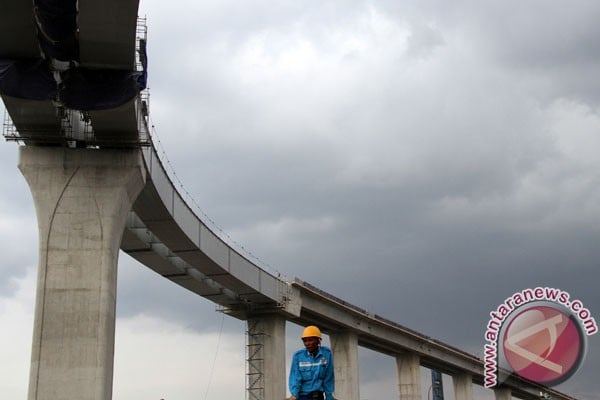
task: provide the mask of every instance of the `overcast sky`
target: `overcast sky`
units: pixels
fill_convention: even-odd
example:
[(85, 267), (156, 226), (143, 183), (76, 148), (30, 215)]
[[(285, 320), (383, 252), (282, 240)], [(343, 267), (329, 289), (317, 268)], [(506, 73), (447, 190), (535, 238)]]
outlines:
[[(474, 354), (482, 354), (488, 314), (513, 293), (529, 287), (548, 286), (563, 289), (582, 302), (600, 322), (600, 96), (600, 2), (594, 0), (448, 1), (267, 1), (141, 0), (140, 14), (148, 17), (150, 112), (159, 143), (183, 188), (216, 225), (259, 259), (262, 266), (290, 278), (298, 277), (351, 303)], [(244, 322), (219, 314), (212, 303), (183, 290), (121, 253), (120, 264), (114, 399), (227, 400), (244, 397)], [(29, 189), (16, 167), (17, 144), (0, 144), (0, 327), (0, 390), (5, 398), (26, 398), (37, 257), (37, 226)], [(361, 349), (361, 399), (397, 398), (394, 359)], [(588, 353), (580, 372), (557, 388), (583, 399), (600, 399), (600, 334), (588, 338)], [(288, 325), (288, 353), (299, 346), (299, 327)], [(476, 390), (476, 399), (494, 398), (490, 392)], [(449, 399), (452, 383), (445, 381)]]

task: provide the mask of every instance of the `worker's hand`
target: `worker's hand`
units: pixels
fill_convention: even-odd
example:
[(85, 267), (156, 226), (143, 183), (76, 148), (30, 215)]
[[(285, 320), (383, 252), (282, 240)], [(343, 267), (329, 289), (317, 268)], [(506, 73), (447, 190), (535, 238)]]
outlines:
[(291, 396), (286, 400), (297, 400), (297, 398), (296, 397), (292, 395), (293, 396)]

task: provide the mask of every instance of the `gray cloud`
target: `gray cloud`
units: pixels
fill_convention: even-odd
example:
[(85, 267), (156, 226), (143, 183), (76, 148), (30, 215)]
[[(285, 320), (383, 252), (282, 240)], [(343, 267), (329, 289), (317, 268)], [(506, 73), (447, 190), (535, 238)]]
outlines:
[[(431, 336), (477, 354), (483, 347), (483, 334), (490, 312), (511, 294), (526, 287), (544, 285), (560, 288), (581, 299), (595, 315), (600, 311), (600, 297), (597, 293), (600, 201), (599, 80), (600, 53), (596, 43), (598, 6), (593, 2), (422, 2), (329, 2), (251, 2), (242, 6), (228, 2), (188, 2), (170, 10), (152, 1), (142, 3), (149, 17), (151, 115), (162, 145), (185, 188), (210, 218), (264, 263), (289, 277), (297, 276), (355, 304)], [(158, 279), (122, 255), (118, 312), (129, 317), (150, 310), (161, 318), (185, 322), (193, 330), (215, 332), (220, 321), (211, 304)], [(2, 157), (0, 206), (32, 224), (29, 194), (10, 157)], [(596, 371), (598, 339), (592, 336), (585, 367), (563, 387), (587, 399), (600, 392), (592, 371)], [(19, 260), (33, 258), (12, 245), (4, 250), (2, 274), (17, 275)], [(366, 367), (364, 383), (387, 379)], [(376, 356), (366, 354), (365, 364), (381, 365)], [(16, 148), (6, 143), (1, 155), (12, 153)], [(15, 233), (22, 241), (37, 233)]]

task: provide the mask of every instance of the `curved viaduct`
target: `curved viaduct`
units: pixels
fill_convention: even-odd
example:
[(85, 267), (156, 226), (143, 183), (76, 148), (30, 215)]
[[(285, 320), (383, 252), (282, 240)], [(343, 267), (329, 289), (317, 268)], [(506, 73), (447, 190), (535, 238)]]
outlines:
[[(285, 396), (285, 321), (319, 325), (330, 337), (336, 360), (336, 395), (345, 400), (358, 400), (358, 345), (396, 357), (400, 399), (421, 399), (420, 365), (452, 375), (456, 399), (472, 399), (471, 385), (485, 382), (483, 360), (350, 304), (296, 278), (292, 282), (265, 271), (223, 241), (192, 210), (170, 180), (150, 140), (147, 123), (148, 106), (141, 83), (145, 83), (145, 27), (136, 26), (138, 0), (64, 1), (62, 12), (53, 14), (55, 2), (48, 0), (5, 0), (0, 7), (0, 84), (0, 93), (16, 130), (5, 132), (6, 138), (21, 141), (19, 166), (30, 186), (36, 207), (40, 234), (39, 269), (29, 399), (111, 399), (117, 257), (119, 248), (167, 279), (220, 305), (225, 313), (248, 322), (248, 341), (253, 350), (248, 358), (247, 394), (250, 398), (280, 400)], [(559, 400), (572, 397), (514, 376), (495, 389), (496, 399), (536, 399), (542, 391)], [(102, 86), (113, 87), (113, 81), (101, 81), (108, 77), (135, 89), (133, 96), (114, 99), (92, 87), (81, 86), (81, 75), (85, 83), (98, 78)], [(28, 87), (41, 80), (47, 89), (42, 93)], [(63, 28), (75, 24), (69, 29), (54, 29), (58, 20)]]

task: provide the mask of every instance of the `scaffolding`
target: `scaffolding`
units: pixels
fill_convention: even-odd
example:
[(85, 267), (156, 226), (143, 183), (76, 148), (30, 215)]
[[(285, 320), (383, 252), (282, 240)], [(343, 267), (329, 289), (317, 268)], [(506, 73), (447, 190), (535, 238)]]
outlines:
[[(3, 124), (3, 135), (5, 140), (42, 145), (59, 145), (72, 148), (78, 147), (97, 148), (103, 145), (133, 147), (151, 145), (151, 139), (149, 125), (149, 90), (147, 84), (134, 99), (134, 107), (138, 136), (134, 139), (124, 139), (116, 137), (108, 141), (97, 138), (93, 126), (90, 111), (75, 110), (64, 107), (58, 98), (52, 99), (56, 121), (56, 125), (38, 127), (38, 126), (17, 129), (7, 110), (5, 109)], [(141, 74), (147, 70), (147, 57), (146, 53), (147, 33), (147, 17), (138, 17), (136, 25), (134, 72)], [(53, 69), (53, 74), (58, 85), (61, 81), (59, 70)]]
[(17, 140), (19, 136), (15, 126), (13, 123), (11, 118), (7, 110), (5, 108), (4, 112), (3, 127), (3, 136), (4, 136), (6, 140)]
[(264, 353), (265, 335), (263, 323), (261, 318), (253, 318), (247, 320), (246, 343), (246, 400), (265, 400), (264, 364)]

